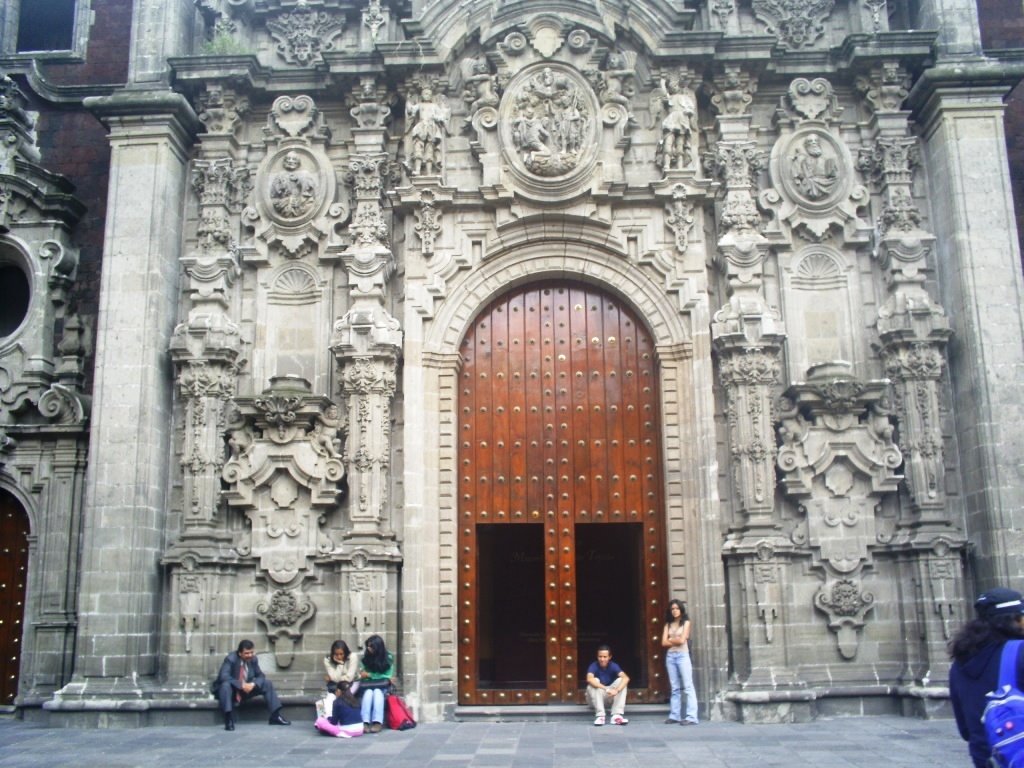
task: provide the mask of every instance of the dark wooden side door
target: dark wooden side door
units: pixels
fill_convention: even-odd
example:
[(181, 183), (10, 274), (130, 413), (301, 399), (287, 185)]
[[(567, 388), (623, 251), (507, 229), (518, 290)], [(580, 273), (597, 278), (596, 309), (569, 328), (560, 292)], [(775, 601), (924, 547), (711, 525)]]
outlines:
[(631, 677), (631, 701), (664, 699), (659, 642), (666, 586), (656, 360), (650, 336), (632, 312), (608, 294), (577, 282), (544, 282), (511, 290), (481, 313), (463, 341), (458, 410), (459, 704), (522, 704), (582, 702), (585, 671), (603, 641), (612, 645), (613, 655)]
[(0, 705), (12, 705), (18, 691), (18, 684), (28, 561), (28, 538), (29, 530), (27, 517), (18, 502), (8, 494), (0, 490)]

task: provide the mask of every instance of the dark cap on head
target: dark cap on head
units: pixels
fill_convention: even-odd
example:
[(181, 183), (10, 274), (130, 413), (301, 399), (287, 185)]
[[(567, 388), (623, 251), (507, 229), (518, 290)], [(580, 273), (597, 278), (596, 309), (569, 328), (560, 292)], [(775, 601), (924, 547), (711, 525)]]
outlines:
[(987, 591), (979, 596), (974, 605), (979, 618), (986, 619), (1001, 615), (1011, 615), (1024, 613), (1024, 596), (1019, 592), (1005, 588), (996, 588)]

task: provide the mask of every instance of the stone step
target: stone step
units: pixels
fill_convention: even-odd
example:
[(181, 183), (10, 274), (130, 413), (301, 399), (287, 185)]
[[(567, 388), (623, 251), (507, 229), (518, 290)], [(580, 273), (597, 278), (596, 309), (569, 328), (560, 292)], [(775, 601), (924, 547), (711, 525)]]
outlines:
[[(453, 714), (456, 721), (471, 722), (531, 722), (589, 721), (593, 719), (593, 711), (589, 706), (574, 704), (551, 704), (553, 705), (479, 706), (464, 706), (456, 707)], [(668, 714), (667, 704), (629, 704), (626, 709), (626, 717), (631, 720), (663, 720)]]

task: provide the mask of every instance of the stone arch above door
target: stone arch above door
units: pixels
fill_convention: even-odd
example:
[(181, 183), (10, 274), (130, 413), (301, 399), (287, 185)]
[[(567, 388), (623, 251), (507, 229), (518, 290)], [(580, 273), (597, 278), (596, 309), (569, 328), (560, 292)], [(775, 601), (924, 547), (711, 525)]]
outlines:
[(689, 355), (691, 336), (683, 315), (673, 297), (620, 254), (598, 249), (585, 242), (548, 242), (521, 247), (507, 253), (495, 255), (450, 291), (444, 302), (440, 304), (433, 320), (425, 324), (425, 349), (443, 353), (455, 352), (475, 314), (494, 298), (517, 284), (539, 280), (565, 278), (605, 287), (612, 294), (622, 299), (648, 323), (655, 346), (660, 350), (675, 350), (672, 354)]

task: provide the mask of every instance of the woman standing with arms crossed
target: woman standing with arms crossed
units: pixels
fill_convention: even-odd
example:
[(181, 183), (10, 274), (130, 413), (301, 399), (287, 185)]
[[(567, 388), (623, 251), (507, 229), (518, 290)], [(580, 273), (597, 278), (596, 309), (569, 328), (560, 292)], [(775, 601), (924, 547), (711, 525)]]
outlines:
[[(698, 709), (688, 644), (691, 628), (690, 620), (681, 601), (674, 599), (669, 602), (668, 612), (662, 638), (662, 645), (666, 650), (666, 663), (671, 687), (670, 712), (666, 724), (698, 725)], [(685, 719), (682, 719), (682, 696), (685, 692), (686, 710)]]

